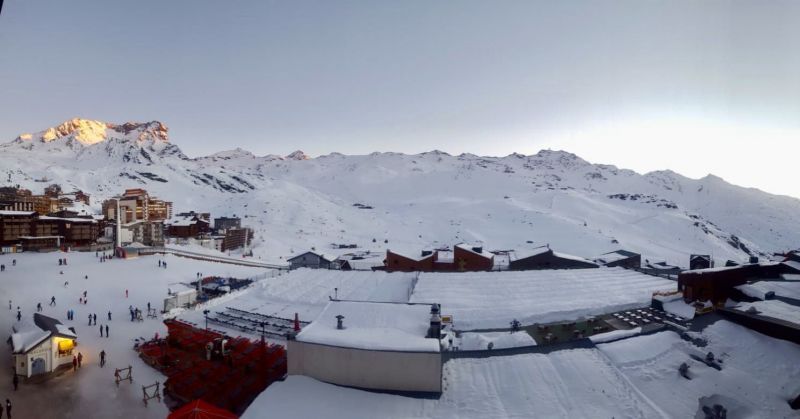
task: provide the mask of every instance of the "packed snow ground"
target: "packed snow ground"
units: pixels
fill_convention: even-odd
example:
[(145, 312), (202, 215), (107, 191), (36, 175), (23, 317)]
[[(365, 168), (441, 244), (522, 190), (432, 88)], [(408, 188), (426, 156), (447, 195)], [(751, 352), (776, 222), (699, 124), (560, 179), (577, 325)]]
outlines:
[(258, 397), (241, 418), (248, 419), (268, 417), (317, 418), (428, 418), (433, 419), (490, 418), (648, 418), (659, 417), (659, 412), (637, 393), (598, 350), (576, 349), (545, 354), (534, 354), (482, 359), (460, 359), (447, 362), (444, 367), (444, 391), (440, 399), (424, 399), (374, 393), (327, 384), (304, 376), (290, 376), (286, 381), (275, 383)]
[[(328, 384), (303, 376), (290, 376), (286, 381), (276, 383), (262, 393), (244, 414), (242, 419), (253, 419), (267, 416), (303, 418), (436, 418), (695, 418), (701, 397), (713, 397), (724, 404), (731, 419), (750, 418), (763, 419), (799, 417), (789, 408), (788, 400), (800, 393), (800, 346), (765, 336), (721, 319), (701, 333), (708, 342), (708, 348), (698, 348), (683, 340), (673, 332), (662, 332), (598, 345), (598, 349), (575, 349), (556, 352), (480, 359), (453, 359), (444, 365), (445, 388), (439, 399), (416, 398), (370, 392)], [(690, 358), (690, 353), (703, 357), (710, 350), (722, 361), (722, 370), (718, 371)], [(679, 376), (678, 366), (683, 362), (690, 363), (691, 381)], [(302, 395), (302, 403), (297, 402), (298, 395)]]
[[(791, 410), (787, 401), (800, 392), (800, 346), (790, 342), (771, 338), (724, 320), (715, 323), (704, 330), (701, 335), (708, 340), (708, 347), (698, 348), (683, 340), (675, 332), (664, 332), (598, 345), (599, 349), (606, 355), (637, 389), (672, 418), (692, 418), (699, 409), (698, 398), (719, 395), (725, 399), (729, 419), (746, 418), (798, 418), (798, 412)], [(721, 372), (691, 358), (690, 353), (704, 358), (707, 352), (711, 352), (723, 360)], [(678, 368), (683, 362), (689, 363), (691, 380), (687, 380), (679, 375)]]
[[(408, 302), (415, 274), (362, 271), (345, 271), (303, 268), (269, 278), (232, 298), (225, 298), (210, 302), (206, 307), (213, 311), (220, 311), (229, 306), (242, 310), (278, 317), (293, 319), (296, 312), (302, 321), (314, 321), (332, 298), (337, 297), (343, 300), (354, 300), (384, 302)], [(204, 321), (202, 311), (194, 310), (180, 314), (179, 319), (200, 324)], [(212, 324), (211, 328), (225, 332), (233, 336), (246, 334), (239, 329), (227, 329), (224, 325)]]
[(507, 328), (512, 320), (516, 319), (526, 325), (576, 319), (587, 316), (603, 314), (644, 306), (650, 303), (653, 291), (676, 290), (676, 282), (619, 268), (601, 268), (595, 269), (553, 270), (508, 272), (436, 273), (421, 273), (411, 298), (411, 302), (434, 302), (441, 303), (443, 314), (454, 315), (454, 327), (459, 330)]
[[(194, 280), (197, 273), (244, 278), (264, 273), (263, 269), (200, 261), (172, 256), (150, 256), (127, 260), (112, 259), (100, 264), (94, 253), (27, 253), (0, 255), (0, 263), (6, 264), (6, 270), (0, 274), (0, 294), (5, 298), (0, 314), (0, 328), (10, 335), (12, 323), (16, 321), (16, 307), (20, 306), (24, 318), (32, 318), (38, 302), (43, 304), (43, 314), (56, 318), (66, 325), (75, 327), (78, 335), (78, 351), (84, 355), (83, 367), (76, 373), (69, 371), (53, 379), (40, 384), (20, 384), (18, 392), (13, 392), (10, 376), (0, 381), (1, 394), (14, 402), (14, 418), (163, 418), (169, 413), (163, 403), (152, 403), (146, 408), (141, 399), (141, 385), (164, 381), (165, 377), (141, 361), (133, 350), (133, 339), (138, 337), (151, 338), (156, 332), (162, 336), (167, 332), (161, 319), (147, 319), (142, 322), (130, 322), (128, 308), (131, 304), (146, 313), (147, 303), (160, 311), (170, 285)], [(113, 368), (133, 366), (133, 385), (123, 381), (118, 390), (114, 383)], [(0, 360), (6, 371), (11, 371), (11, 355), (8, 345), (1, 345)], [(98, 366), (100, 350), (107, 352), (107, 365), (103, 369)], [(100, 337), (99, 326), (109, 324), (110, 338)], [(97, 313), (97, 326), (87, 326), (89, 313)], [(82, 306), (78, 300), (85, 289), (88, 293), (88, 304)], [(66, 320), (67, 309), (75, 310), (75, 321)], [(158, 268), (158, 259), (167, 260), (167, 268)], [(68, 266), (58, 266), (58, 258), (67, 258)], [(48, 306), (51, 296), (56, 296), (56, 307)], [(7, 310), (8, 299), (12, 302), (13, 310)], [(107, 313), (112, 310), (112, 321), (107, 321)], [(16, 266), (12, 266), (12, 259), (18, 260)], [(125, 297), (126, 288), (130, 296)]]

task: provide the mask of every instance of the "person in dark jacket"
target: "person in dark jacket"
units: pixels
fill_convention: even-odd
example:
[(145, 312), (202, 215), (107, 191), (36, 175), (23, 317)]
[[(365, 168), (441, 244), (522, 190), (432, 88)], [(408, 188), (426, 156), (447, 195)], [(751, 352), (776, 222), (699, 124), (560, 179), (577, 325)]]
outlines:
[(101, 368), (104, 367), (105, 363), (105, 356), (106, 354), (104, 350), (103, 349), (100, 353), (100, 364)]
[(105, 328), (106, 338), (110, 337), (109, 336), (109, 326), (107, 325), (105, 325)]
[(13, 377), (12, 382), (14, 387), (14, 391), (16, 391), (18, 390), (19, 378), (17, 374), (14, 374)]
[(6, 399), (6, 414), (7, 418), (11, 419), (11, 413), (12, 405), (9, 399)]

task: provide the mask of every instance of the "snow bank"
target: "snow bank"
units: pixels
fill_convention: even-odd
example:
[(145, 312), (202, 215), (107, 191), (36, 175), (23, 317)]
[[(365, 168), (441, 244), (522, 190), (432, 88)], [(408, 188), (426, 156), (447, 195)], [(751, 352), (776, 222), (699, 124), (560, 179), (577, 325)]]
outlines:
[[(683, 340), (673, 332), (664, 332), (598, 345), (598, 349), (608, 356), (636, 389), (664, 412), (667, 417), (684, 418), (694, 417), (699, 408), (698, 399), (718, 395), (724, 399), (737, 401), (735, 405), (726, 405), (729, 409), (729, 417), (763, 418), (794, 417), (798, 414), (791, 410), (787, 402), (792, 397), (796, 397), (800, 380), (800, 346), (784, 341), (768, 337), (727, 321), (721, 320), (707, 327), (700, 335), (708, 341), (708, 347), (698, 348)], [(704, 356), (706, 352), (713, 352), (721, 362), (723, 370), (719, 371), (691, 358), (690, 355)], [(687, 381), (678, 374), (678, 367), (685, 361), (690, 367), (689, 374), (692, 379)]]
[(641, 333), (642, 330), (641, 327), (637, 327), (629, 330), (616, 330), (608, 332), (590, 336), (589, 339), (593, 342), (597, 344), (602, 343), (609, 342), (629, 337), (635, 336)]
[(681, 299), (678, 299), (663, 303), (663, 307), (666, 312), (673, 314), (685, 319), (693, 319), (696, 313), (695, 307), (691, 305), (686, 303)]
[(443, 314), (453, 314), (455, 328), (462, 330), (506, 327), (515, 318), (525, 324), (542, 323), (569, 320), (649, 305), (654, 291), (675, 290), (675, 282), (620, 268), (494, 272), (447, 273), (422, 273), (411, 298), (411, 302), (441, 302)]
[(462, 333), (458, 346), (460, 350), (464, 351), (475, 350), (487, 350), (489, 343), (493, 343), (493, 349), (515, 348), (517, 347), (534, 346), (538, 344), (528, 333), (520, 331), (515, 333), (501, 332), (471, 333)]

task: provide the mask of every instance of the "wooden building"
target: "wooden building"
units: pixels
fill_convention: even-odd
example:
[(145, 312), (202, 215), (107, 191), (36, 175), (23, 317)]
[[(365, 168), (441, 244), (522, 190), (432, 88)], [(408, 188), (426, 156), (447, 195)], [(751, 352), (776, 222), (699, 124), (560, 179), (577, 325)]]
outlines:
[(494, 254), (484, 251), (483, 246), (473, 246), (465, 244), (457, 244), (453, 250), (453, 257), (454, 263), (452, 271), (464, 272), (467, 271), (488, 271), (492, 270), (494, 261)]
[(0, 245), (14, 245), (19, 243), (19, 238), (25, 236), (31, 236), (33, 224), (36, 217), (36, 213), (32, 211), (0, 211)]
[(713, 268), (714, 266), (713, 260), (710, 255), (703, 255), (691, 254), (690, 257), (689, 269), (692, 270), (704, 269)]
[(172, 237), (183, 238), (191, 238), (210, 233), (210, 224), (208, 219), (202, 217), (196, 213), (192, 212), (188, 213), (179, 214), (174, 218), (170, 219), (167, 223), (167, 235)]
[(628, 269), (638, 269), (642, 266), (640, 254), (626, 250), (622, 249), (603, 254), (595, 258), (595, 262), (603, 266), (610, 267), (622, 267)]
[(800, 274), (800, 270), (790, 264), (770, 262), (764, 263), (749, 264), (727, 267), (712, 268), (684, 271), (678, 275), (678, 290), (683, 292), (684, 298), (687, 302), (698, 301), (710, 301), (715, 304), (724, 303), (728, 298), (739, 295), (739, 291), (735, 290), (735, 287), (745, 284), (749, 281), (763, 279), (778, 279), (784, 274)]
[(598, 268), (599, 266), (595, 263), (583, 258), (556, 252), (548, 247), (541, 247), (528, 252), (514, 252), (510, 257), (509, 270), (530, 270), (553, 269), (575, 269)]
[(221, 251), (234, 250), (248, 246), (252, 241), (254, 233), (252, 229), (248, 228), (230, 228), (225, 231), (220, 248)]
[(331, 256), (311, 251), (307, 251), (291, 258), (287, 260), (291, 265), (290, 269), (306, 268), (319, 269), (330, 269), (335, 258)]
[(434, 271), (434, 265), (436, 258), (436, 253), (432, 251), (422, 251), (419, 256), (414, 256), (397, 252), (391, 250), (387, 250), (384, 264), (387, 271), (391, 272), (395, 271), (402, 272), (430, 272)]
[(100, 228), (98, 222), (91, 218), (80, 218), (74, 217), (68, 218), (45, 216), (40, 216), (36, 221), (33, 235), (37, 237), (48, 236), (59, 236), (63, 237), (62, 245), (70, 247), (75, 246), (86, 246), (96, 242), (100, 235)]

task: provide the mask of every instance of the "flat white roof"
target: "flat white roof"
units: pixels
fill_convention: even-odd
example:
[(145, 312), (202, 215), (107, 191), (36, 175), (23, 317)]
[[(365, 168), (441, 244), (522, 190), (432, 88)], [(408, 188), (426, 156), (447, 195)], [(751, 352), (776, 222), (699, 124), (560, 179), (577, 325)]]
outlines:
[(2, 210), (4, 211), (0, 211), (0, 215), (33, 215), (34, 213), (35, 212), (29, 211), (20, 211), (6, 210)]
[(788, 304), (781, 301), (773, 300), (767, 301), (760, 301), (749, 303), (741, 303), (734, 308), (745, 312), (750, 308), (754, 308), (758, 311), (758, 315), (774, 318), (800, 325), (800, 307)]
[[(417, 305), (407, 304), (338, 301), (330, 301), (314, 322), (304, 328), (296, 337), (296, 341), (359, 349), (412, 352), (440, 352), (439, 340), (426, 338), (430, 320), (430, 305), (424, 304)], [(344, 330), (337, 329), (337, 315), (343, 315)]]

